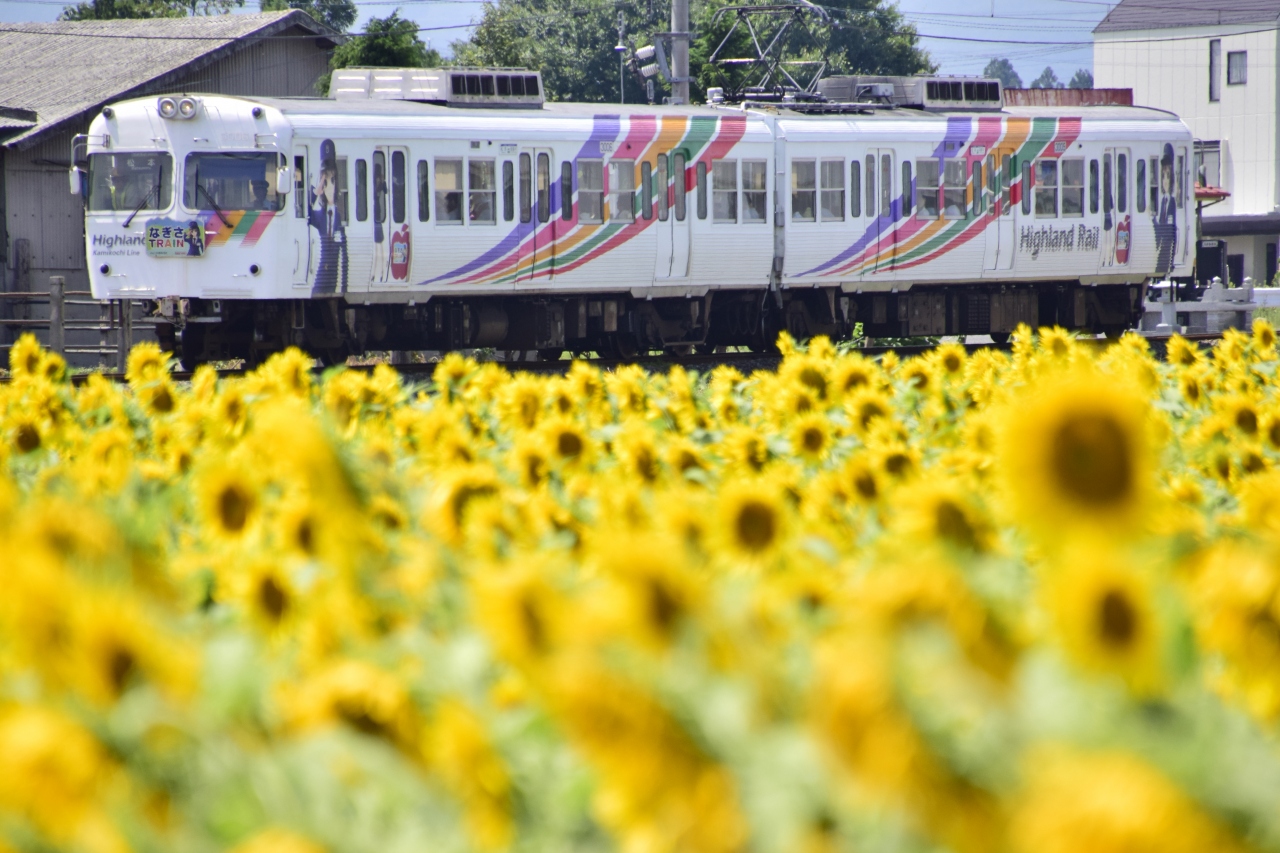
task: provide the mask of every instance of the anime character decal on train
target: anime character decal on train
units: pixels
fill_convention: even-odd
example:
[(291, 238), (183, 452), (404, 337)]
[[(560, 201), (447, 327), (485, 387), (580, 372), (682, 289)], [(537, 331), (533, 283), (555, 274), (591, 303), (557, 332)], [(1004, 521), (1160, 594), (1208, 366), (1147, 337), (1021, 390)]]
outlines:
[[(448, 284), (503, 283), (567, 272), (594, 260), (660, 222), (660, 217), (637, 209), (632, 221), (581, 222), (577, 204), (562, 198), (561, 181), (550, 181), (550, 214), (547, 221), (519, 222), (491, 249), (471, 261), (422, 284)], [(632, 116), (627, 123), (625, 135), (620, 115), (597, 115), (590, 136), (573, 158), (602, 158), (611, 142), (617, 150), (633, 150), (636, 174), (633, 186), (642, 186), (639, 177), (643, 163), (655, 164), (659, 154), (683, 153), (685, 157), (684, 184), (691, 187), (697, 162), (721, 158), (743, 137), (746, 129), (746, 117)], [(674, 207), (676, 174), (673, 167), (665, 188), (668, 209)], [(648, 202), (656, 210), (657, 195)], [(571, 205), (566, 219), (563, 204)]]
[(308, 188), (307, 211), (308, 227), (316, 229), (319, 240), (319, 256), (311, 296), (342, 294), (347, 291), (349, 259), (345, 226), (337, 202), (337, 160), (335, 146), (331, 139), (324, 139), (320, 146), (320, 168), (317, 182)]

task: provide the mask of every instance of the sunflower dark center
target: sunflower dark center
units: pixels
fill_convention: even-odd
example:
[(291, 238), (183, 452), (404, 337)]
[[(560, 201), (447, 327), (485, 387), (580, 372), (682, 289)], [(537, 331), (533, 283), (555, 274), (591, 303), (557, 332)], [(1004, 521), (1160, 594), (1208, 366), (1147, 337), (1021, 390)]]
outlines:
[(108, 681), (114, 693), (118, 695), (123, 692), (131, 675), (136, 667), (136, 659), (130, 649), (117, 645), (112, 648), (107, 657), (106, 666)]
[(1138, 631), (1138, 614), (1133, 604), (1120, 590), (1108, 590), (1101, 599), (1097, 614), (1097, 626), (1100, 638), (1106, 646), (1116, 649), (1123, 649), (1133, 643)]
[(750, 500), (744, 503), (737, 514), (735, 526), (738, 542), (746, 549), (752, 551), (763, 551), (771, 545), (777, 534), (778, 519), (773, 508), (760, 501)]
[(1059, 488), (1074, 500), (1090, 505), (1111, 505), (1121, 503), (1130, 496), (1134, 487), (1134, 452), (1127, 434), (1120, 424), (1106, 415), (1078, 414), (1069, 417), (1059, 427), (1052, 441), (1052, 468)]
[(565, 431), (560, 433), (557, 439), (557, 452), (563, 458), (574, 458), (581, 454), (583, 447), (583, 442), (580, 436), (573, 432), (569, 431)]
[(947, 499), (939, 502), (935, 508), (935, 527), (938, 535), (956, 545), (971, 550), (978, 550), (978, 541), (977, 532), (962, 509)]
[(651, 622), (661, 633), (668, 633), (672, 630), (680, 616), (682, 609), (679, 599), (666, 584), (657, 578), (650, 578), (647, 583), (648, 613)]
[(38, 430), (33, 424), (27, 423), (23, 423), (18, 426), (15, 439), (16, 446), (20, 452), (25, 454), (30, 453), (38, 449), (41, 445), (41, 438)]
[(218, 495), (218, 507), (219, 519), (224, 529), (230, 532), (237, 533), (243, 530), (247, 523), (252, 503), (252, 498), (244, 489), (234, 483), (224, 487)]
[(1235, 421), (1236, 427), (1246, 434), (1251, 435), (1256, 434), (1258, 427), (1258, 418), (1256, 412), (1250, 408), (1241, 408), (1236, 412)]
[(825, 445), (826, 439), (825, 435), (822, 430), (816, 427), (809, 427), (803, 431), (802, 438), (802, 444), (805, 450), (810, 453), (817, 453), (821, 451)]
[(278, 622), (285, 614), (289, 606), (288, 595), (272, 576), (265, 576), (260, 582), (258, 588), (258, 602), (263, 612), (273, 621)]

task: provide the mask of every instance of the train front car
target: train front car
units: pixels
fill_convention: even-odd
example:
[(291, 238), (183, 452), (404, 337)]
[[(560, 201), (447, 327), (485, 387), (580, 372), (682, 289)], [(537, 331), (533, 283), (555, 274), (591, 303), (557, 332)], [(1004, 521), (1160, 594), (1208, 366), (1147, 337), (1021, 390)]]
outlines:
[[(177, 351), (187, 367), (208, 358), (253, 358), (256, 325), (270, 321), (270, 314), (247, 306), (292, 297), (290, 281), (301, 251), (281, 233), (295, 178), (283, 153), (289, 142), (289, 127), (278, 112), (246, 100), (210, 95), (176, 95), (120, 102), (104, 109), (73, 147), (72, 190), (83, 195), (86, 211), (85, 229), (91, 291), (96, 299), (154, 300), (155, 311), (170, 322), (157, 326), (162, 344)], [(216, 351), (209, 351), (205, 339), (217, 340)]]

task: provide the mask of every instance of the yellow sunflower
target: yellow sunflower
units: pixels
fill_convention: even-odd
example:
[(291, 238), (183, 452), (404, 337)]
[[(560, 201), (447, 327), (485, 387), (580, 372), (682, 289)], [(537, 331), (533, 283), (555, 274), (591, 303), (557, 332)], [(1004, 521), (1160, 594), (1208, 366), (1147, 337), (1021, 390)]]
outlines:
[(786, 501), (781, 489), (771, 480), (737, 480), (723, 486), (718, 497), (717, 523), (712, 532), (717, 542), (729, 556), (750, 561), (762, 560), (778, 553), (785, 543), (788, 533), (789, 519)]

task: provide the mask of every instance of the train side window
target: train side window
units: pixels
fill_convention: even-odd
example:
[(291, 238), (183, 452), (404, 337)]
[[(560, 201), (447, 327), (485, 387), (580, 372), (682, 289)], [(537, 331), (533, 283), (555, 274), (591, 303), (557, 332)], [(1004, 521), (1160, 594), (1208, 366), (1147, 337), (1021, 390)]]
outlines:
[(791, 196), (792, 220), (798, 222), (816, 222), (817, 184), (817, 165), (815, 160), (794, 160), (791, 167)]
[(1117, 211), (1122, 214), (1128, 212), (1128, 157), (1127, 153), (1119, 152), (1116, 159), (1117, 179)]
[(308, 212), (307, 208), (308, 202), (306, 187), (306, 181), (307, 177), (305, 156), (294, 156), (294, 210), (295, 218), (307, 218)]
[(417, 192), (418, 220), (424, 222), (430, 220), (430, 203), (429, 164), (424, 160), (418, 160), (417, 165)]
[[(902, 183), (903, 215), (906, 216), (911, 212), (913, 200), (912, 185), (913, 187), (912, 174), (912, 166), (909, 160), (902, 161)], [(888, 155), (882, 155), (882, 162), (888, 161)], [(889, 186), (888, 180), (885, 180), (885, 187)], [(890, 211), (886, 206), (886, 212)]]
[(742, 161), (742, 221), (746, 223), (763, 223), (768, 221), (767, 161)]
[[(513, 221), (515, 213), (515, 192), (514, 165), (512, 161), (507, 160), (503, 162), (502, 178), (503, 186), (503, 220), (507, 222)], [(498, 78), (502, 81), (507, 78)]]
[(368, 165), (365, 159), (356, 159), (356, 220), (362, 222), (368, 220)]
[(349, 205), (348, 166), (347, 157), (337, 157), (336, 162), (336, 196), (337, 204), (343, 223), (349, 223)]
[(1061, 176), (1061, 216), (1066, 217), (1081, 217), (1084, 213), (1084, 186), (1085, 180), (1084, 159), (1063, 159), (1060, 164)]
[(392, 217), (395, 224), (404, 223), (406, 218), (407, 194), (406, 169), (405, 157), (402, 151), (393, 151), (391, 162), (391, 183)]
[(706, 220), (708, 210), (707, 197), (707, 167), (705, 161), (698, 161), (695, 167), (697, 203), (697, 215), (700, 220)]
[(609, 167), (609, 190), (611, 194), (610, 219), (631, 222), (635, 220), (635, 160), (610, 160)]
[(876, 215), (877, 207), (876, 202), (877, 198), (876, 185), (876, 160), (875, 155), (867, 155), (865, 175), (866, 179), (866, 203), (865, 207), (866, 215), (873, 217)]
[(1056, 160), (1050, 159), (1043, 159), (1036, 162), (1035, 167), (1035, 213), (1037, 217), (1046, 218), (1056, 218), (1058, 205), (1058, 164)]
[(967, 217), (965, 161), (961, 159), (955, 158), (944, 161), (943, 171), (943, 217), (952, 220), (961, 220)]
[(822, 221), (843, 221), (845, 217), (844, 211), (845, 203), (844, 159), (837, 160), (822, 160), (820, 166), (820, 214)]
[(1134, 161), (1135, 171), (1135, 202), (1138, 213), (1146, 211), (1146, 162), (1145, 158), (1139, 157)]
[(984, 177), (984, 166), (982, 160), (974, 160), (971, 167), (971, 178), (969, 190), (972, 194), (971, 202), (972, 206), (972, 213), (974, 217), (980, 216), (985, 212)]
[(684, 221), (686, 216), (687, 180), (686, 155), (682, 153), (673, 153), (672, 158), (672, 170), (675, 186), (675, 215), (677, 221)]
[(713, 160), (713, 221), (724, 223), (736, 223), (738, 219), (738, 199), (737, 160), (731, 159)]
[[(550, 194), (551, 183), (550, 172), (550, 162), (549, 155), (541, 152), (537, 157), (536, 171), (537, 193), (537, 216), (539, 222), (544, 223), (549, 222), (551, 209)], [(571, 197), (563, 199), (563, 206), (571, 205)]]
[(1103, 157), (1103, 176), (1102, 180), (1103, 208), (1104, 214), (1108, 214), (1112, 212), (1114, 208), (1113, 181), (1112, 159), (1111, 154), (1107, 153)]
[(604, 219), (604, 199), (603, 164), (601, 160), (579, 159), (577, 165), (579, 222), (587, 223), (602, 223)]
[(561, 178), (561, 185), (560, 189), (562, 201), (561, 210), (561, 217), (563, 221), (570, 221), (573, 217), (573, 189), (572, 185), (573, 177), (573, 165), (571, 161), (562, 161)]
[[(888, 154), (881, 154), (880, 183), (880, 216), (891, 216), (892, 186), (892, 156)], [(909, 194), (911, 189), (909, 182), (906, 188)]]
[(470, 223), (483, 224), (496, 224), (496, 166), (495, 161), (487, 159), (469, 159), (468, 164), (468, 215)]
[(386, 157), (384, 151), (375, 151), (373, 157), (374, 221), (380, 223), (386, 222), (388, 188), (386, 162)]
[(526, 153), (521, 153), (519, 159), (520, 181), (519, 191), (520, 195), (520, 222), (525, 223), (532, 222), (532, 163), (530, 155)]
[(861, 215), (861, 164), (856, 158), (851, 160), (849, 193), (850, 201), (850, 216), (858, 219)]
[(435, 164), (435, 194), (437, 222), (441, 224), (461, 224), (463, 220), (462, 210), (463, 206), (463, 187), (462, 183), (463, 161), (459, 159), (436, 159)]
[(646, 161), (641, 164), (641, 212), (644, 220), (652, 220), (654, 216), (653, 199), (653, 183), (652, 164)]
[(1090, 160), (1089, 169), (1089, 209), (1091, 214), (1096, 214), (1099, 210), (1099, 164), (1097, 160)]
[(668, 159), (666, 154), (658, 154), (657, 159), (657, 177), (658, 213), (660, 221), (667, 221), (669, 216), (669, 189), (670, 183), (668, 169)]
[(1034, 175), (1033, 164), (1029, 161), (1023, 162), (1022, 173), (1021, 198), (1021, 210), (1023, 214), (1031, 214), (1031, 203), (1034, 184)]
[(1153, 212), (1158, 210), (1159, 206), (1160, 180), (1161, 171), (1159, 158), (1153, 157), (1150, 160), (1150, 186), (1149, 190), (1150, 196), (1149, 206)]
[(933, 220), (939, 218), (939, 160), (932, 158), (917, 160), (916, 169), (917, 176), (916, 189), (916, 218), (922, 220)]

